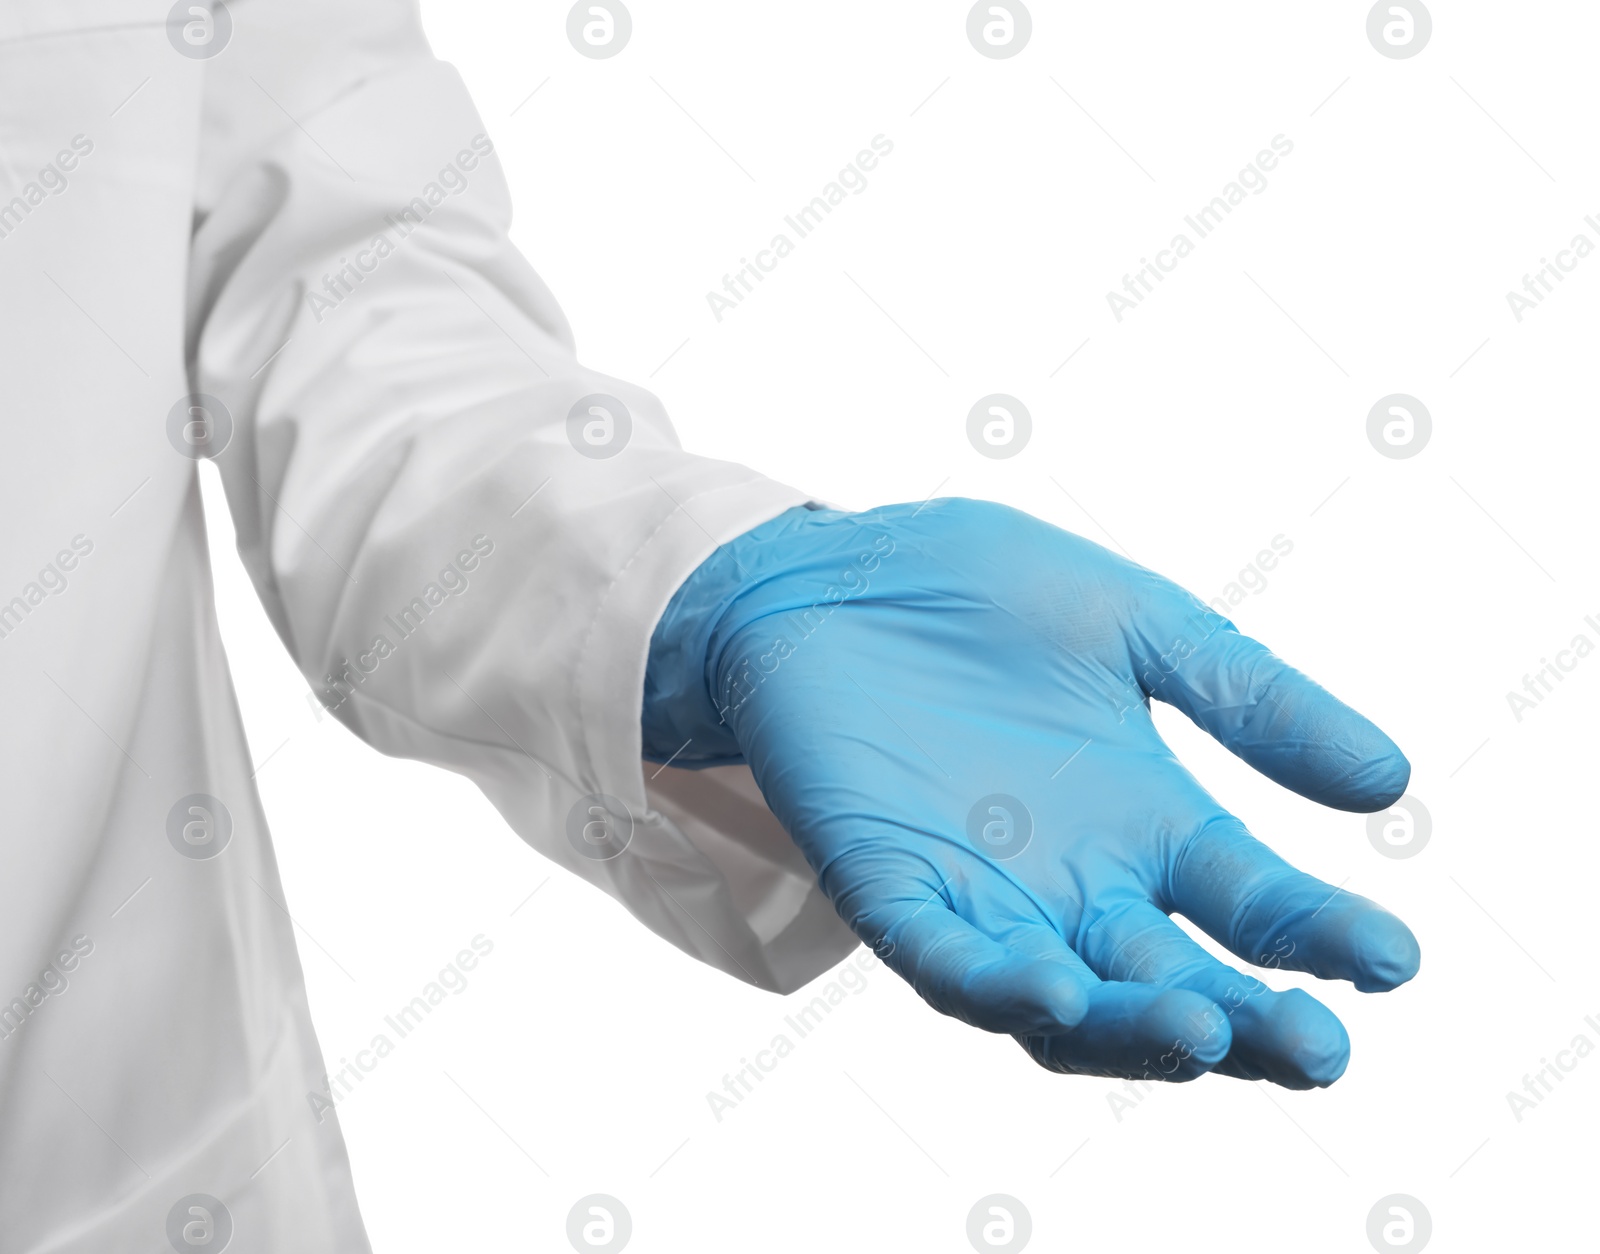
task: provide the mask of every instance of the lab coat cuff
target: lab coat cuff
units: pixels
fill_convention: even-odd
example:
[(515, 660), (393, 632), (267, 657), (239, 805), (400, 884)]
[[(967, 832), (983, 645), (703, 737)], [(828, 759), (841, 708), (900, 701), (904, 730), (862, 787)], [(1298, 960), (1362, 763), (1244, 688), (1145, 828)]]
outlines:
[[(643, 761), (641, 727), (644, 681), (652, 632), (675, 592), (717, 547), (811, 498), (801, 492), (757, 475), (681, 495), (614, 580), (599, 606), (574, 678), (589, 777), (578, 782), (628, 829), (625, 849), (592, 868), (630, 909), (656, 931), (705, 962), (759, 987), (789, 993), (836, 964), (860, 944), (818, 888), (808, 863), (767, 807), (748, 767), (741, 764), (690, 770)], [(568, 827), (582, 831), (581, 813)]]

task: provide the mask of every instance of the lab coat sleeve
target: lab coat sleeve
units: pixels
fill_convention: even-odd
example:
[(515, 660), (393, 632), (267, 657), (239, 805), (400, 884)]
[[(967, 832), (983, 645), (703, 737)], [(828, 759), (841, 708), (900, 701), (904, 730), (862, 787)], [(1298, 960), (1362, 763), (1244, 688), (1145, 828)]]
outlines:
[[(640, 763), (640, 705), (650, 632), (674, 591), (714, 547), (807, 498), (743, 467), (684, 453), (656, 397), (580, 366), (561, 310), (509, 239), (510, 201), (492, 142), (455, 71), (432, 56), (408, 3), (344, 0), (341, 4), (237, 3), (230, 46), (203, 67), (206, 105), (199, 139), (188, 334), (194, 406), (173, 429), (214, 457), (225, 482), (242, 557), (274, 624), (313, 689), (344, 724), (381, 751), (443, 765), (472, 778), (525, 841), (616, 898), (653, 930), (703, 961), (766, 989), (793, 990), (855, 947), (742, 766), (690, 772)], [(546, 195), (582, 195), (581, 182), (551, 170)]]

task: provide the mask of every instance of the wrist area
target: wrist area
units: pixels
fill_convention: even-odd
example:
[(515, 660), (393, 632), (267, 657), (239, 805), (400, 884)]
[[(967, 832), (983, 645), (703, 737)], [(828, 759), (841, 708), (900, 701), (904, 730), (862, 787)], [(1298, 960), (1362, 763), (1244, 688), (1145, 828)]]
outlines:
[(742, 710), (793, 649), (819, 628), (840, 604), (864, 595), (881, 560), (895, 549), (889, 516), (903, 506), (854, 513), (808, 505), (795, 507), (716, 549), (679, 587), (652, 634), (646, 671), (642, 717), (643, 758), (695, 769), (744, 762), (737, 731)]
[(755, 577), (770, 577), (774, 566), (772, 546), (803, 526), (813, 515), (831, 513), (806, 504), (791, 508), (717, 548), (678, 588), (654, 629), (648, 653), (641, 720), (643, 759), (691, 769), (742, 763), (742, 751), (712, 692), (717, 690), (714, 641), (726, 616)]

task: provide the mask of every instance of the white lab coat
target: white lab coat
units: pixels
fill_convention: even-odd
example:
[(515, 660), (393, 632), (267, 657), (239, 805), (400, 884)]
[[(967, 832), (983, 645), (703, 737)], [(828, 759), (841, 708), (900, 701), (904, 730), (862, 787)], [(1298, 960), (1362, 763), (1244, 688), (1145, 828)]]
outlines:
[[(692, 955), (764, 988), (792, 990), (855, 946), (741, 767), (643, 777), (638, 723), (649, 633), (675, 588), (715, 546), (806, 498), (745, 468), (684, 454), (654, 397), (577, 365), (561, 311), (507, 238), (510, 204), (489, 140), (457, 75), (430, 55), (411, 5), (400, 0), (232, 0), (230, 43), (211, 59), (180, 56), (167, 37), (168, 0), (6, 0), (0, 7), (0, 690), (4, 813), (0, 868), (0, 1254), (163, 1250), (170, 1208), (191, 1193), (222, 1199), (233, 1218), (232, 1251), (353, 1252), (366, 1248), (336, 1117), (315, 1118), (309, 1098), (324, 1082), (286, 909), (215, 622), (196, 466), (174, 441), (191, 391), (219, 399), (232, 422), (220, 466), (245, 563), (287, 648), (339, 718), (379, 750), (441, 764), (471, 777), (527, 842), (619, 899), (645, 924)], [(628, 851), (608, 862), (581, 856), (566, 826), (582, 796), (619, 797), (637, 820)], [(567, 435), (573, 403), (597, 392), (622, 399), (632, 418), (631, 443), (612, 458), (581, 456)], [(468, 587), (437, 586), (452, 564)], [(550, 194), (578, 195), (556, 174)]]

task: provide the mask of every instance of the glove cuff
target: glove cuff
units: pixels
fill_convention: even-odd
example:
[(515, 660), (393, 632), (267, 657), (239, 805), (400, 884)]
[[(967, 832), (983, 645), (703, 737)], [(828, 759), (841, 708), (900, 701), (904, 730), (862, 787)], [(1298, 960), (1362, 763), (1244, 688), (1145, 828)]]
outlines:
[(742, 751), (713, 694), (719, 687), (713, 666), (713, 638), (725, 614), (749, 584), (752, 571), (769, 567), (765, 547), (774, 539), (792, 531), (818, 509), (812, 506), (795, 506), (716, 549), (678, 588), (652, 633), (644, 685), (642, 715), (642, 756), (647, 760), (691, 769), (743, 763)]
[[(744, 762), (737, 731), (739, 709), (757, 693), (763, 680), (843, 603), (866, 594), (879, 562), (895, 549), (889, 524), (920, 507), (892, 506), (857, 514), (810, 505), (794, 507), (717, 549), (677, 590), (653, 633), (646, 671), (642, 721), (643, 757), (692, 769)], [(769, 619), (783, 620), (766, 636), (751, 635), (751, 626)]]

